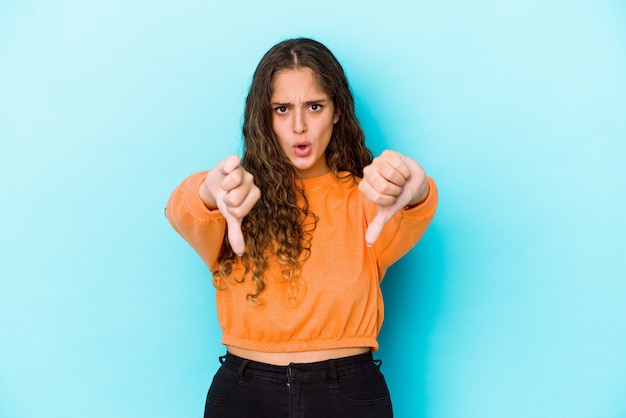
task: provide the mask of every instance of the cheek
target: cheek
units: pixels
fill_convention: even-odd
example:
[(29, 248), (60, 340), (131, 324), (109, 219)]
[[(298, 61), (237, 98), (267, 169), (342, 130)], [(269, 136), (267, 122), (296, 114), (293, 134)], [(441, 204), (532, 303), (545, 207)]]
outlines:
[(272, 125), (272, 129), (277, 140), (281, 148), (285, 148), (287, 142), (287, 138), (289, 137), (288, 133), (286, 130), (285, 123), (281, 123), (278, 121), (274, 121)]
[(274, 133), (279, 140), (283, 137), (284, 129), (284, 124), (281, 124), (279, 120), (274, 119), (272, 122), (272, 129)]
[(280, 119), (281, 118), (275, 118), (273, 119), (272, 120), (272, 129), (277, 135), (281, 133), (284, 133), (287, 126), (287, 122), (284, 118)]

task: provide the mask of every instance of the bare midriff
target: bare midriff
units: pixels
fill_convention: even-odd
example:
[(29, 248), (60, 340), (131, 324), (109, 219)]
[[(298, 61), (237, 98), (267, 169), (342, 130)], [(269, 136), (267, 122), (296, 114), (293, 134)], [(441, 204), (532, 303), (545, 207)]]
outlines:
[(371, 347), (358, 347), (342, 348), (313, 351), (276, 353), (255, 351), (232, 346), (227, 346), (228, 352), (238, 357), (253, 361), (280, 366), (286, 366), (292, 363), (310, 363), (353, 356), (366, 353), (371, 351)]

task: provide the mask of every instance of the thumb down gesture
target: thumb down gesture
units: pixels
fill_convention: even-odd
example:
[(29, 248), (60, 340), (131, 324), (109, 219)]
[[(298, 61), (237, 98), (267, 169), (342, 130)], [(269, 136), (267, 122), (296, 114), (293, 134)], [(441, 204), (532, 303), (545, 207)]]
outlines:
[(377, 213), (374, 219), (370, 223), (366, 232), (366, 244), (371, 247), (378, 238), (385, 224), (399, 211), (405, 207), (415, 205), (423, 201), (428, 194), (428, 185), (424, 169), (414, 160), (397, 152), (387, 150), (373, 160), (371, 164), (363, 169), (363, 178), (359, 185), (359, 189), (366, 198), (377, 206)]
[(213, 209), (217, 207), (226, 220), (230, 246), (237, 255), (242, 255), (245, 250), (245, 242), (241, 228), (243, 218), (247, 215), (262, 195), (259, 189), (254, 183), (253, 175), (245, 170), (241, 165), (239, 157), (235, 155), (231, 155), (220, 162), (207, 173), (205, 180), (200, 187), (199, 193), (206, 206)]

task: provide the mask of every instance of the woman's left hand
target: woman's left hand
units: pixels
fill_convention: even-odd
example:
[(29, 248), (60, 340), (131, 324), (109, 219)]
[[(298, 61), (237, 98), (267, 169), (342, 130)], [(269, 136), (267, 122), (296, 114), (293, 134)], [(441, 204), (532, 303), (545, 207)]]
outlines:
[(397, 152), (386, 150), (378, 157), (374, 159), (370, 165), (364, 168), (362, 180), (359, 184), (359, 189), (367, 199), (377, 205), (377, 214), (370, 224), (366, 233), (366, 242), (368, 246), (373, 245), (386, 223), (400, 210), (407, 206), (413, 206), (422, 202), (428, 194), (428, 185), (424, 169), (414, 160)]

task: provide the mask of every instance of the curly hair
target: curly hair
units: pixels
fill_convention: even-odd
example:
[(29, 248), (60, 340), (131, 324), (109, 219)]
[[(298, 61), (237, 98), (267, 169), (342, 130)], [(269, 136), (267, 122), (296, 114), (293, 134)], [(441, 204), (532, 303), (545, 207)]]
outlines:
[(291, 296), (295, 299), (299, 291), (297, 281), (300, 277), (301, 265), (310, 255), (312, 234), (318, 219), (310, 210), (303, 187), (297, 180), (297, 172), (281, 148), (272, 127), (272, 109), (270, 104), (273, 91), (273, 84), (276, 73), (283, 70), (295, 70), (305, 68), (312, 70), (320, 87), (333, 101), (339, 120), (335, 125), (325, 155), (330, 170), (337, 176), (347, 171), (347, 176), (362, 177), (364, 167), (370, 164), (373, 157), (371, 152), (365, 145), (364, 133), (356, 116), (353, 96), (342, 67), (328, 48), (315, 40), (304, 38), (297, 38), (280, 42), (267, 51), (256, 68), (246, 102), (243, 127), (244, 150), (241, 167), (253, 174), (255, 183), (261, 192), (261, 198), (242, 222), (242, 228), (246, 249), (240, 260), (244, 270), (242, 274), (236, 269), (238, 258), (231, 249), (227, 239), (223, 241), (219, 261), (219, 269), (213, 273), (213, 283), (218, 288), (231, 277), (240, 284), (249, 275), (256, 289), (246, 296), (249, 302), (260, 303), (259, 296), (265, 288), (264, 275), (268, 268), (270, 259), (275, 259), (280, 266), (283, 278), (291, 284)]

